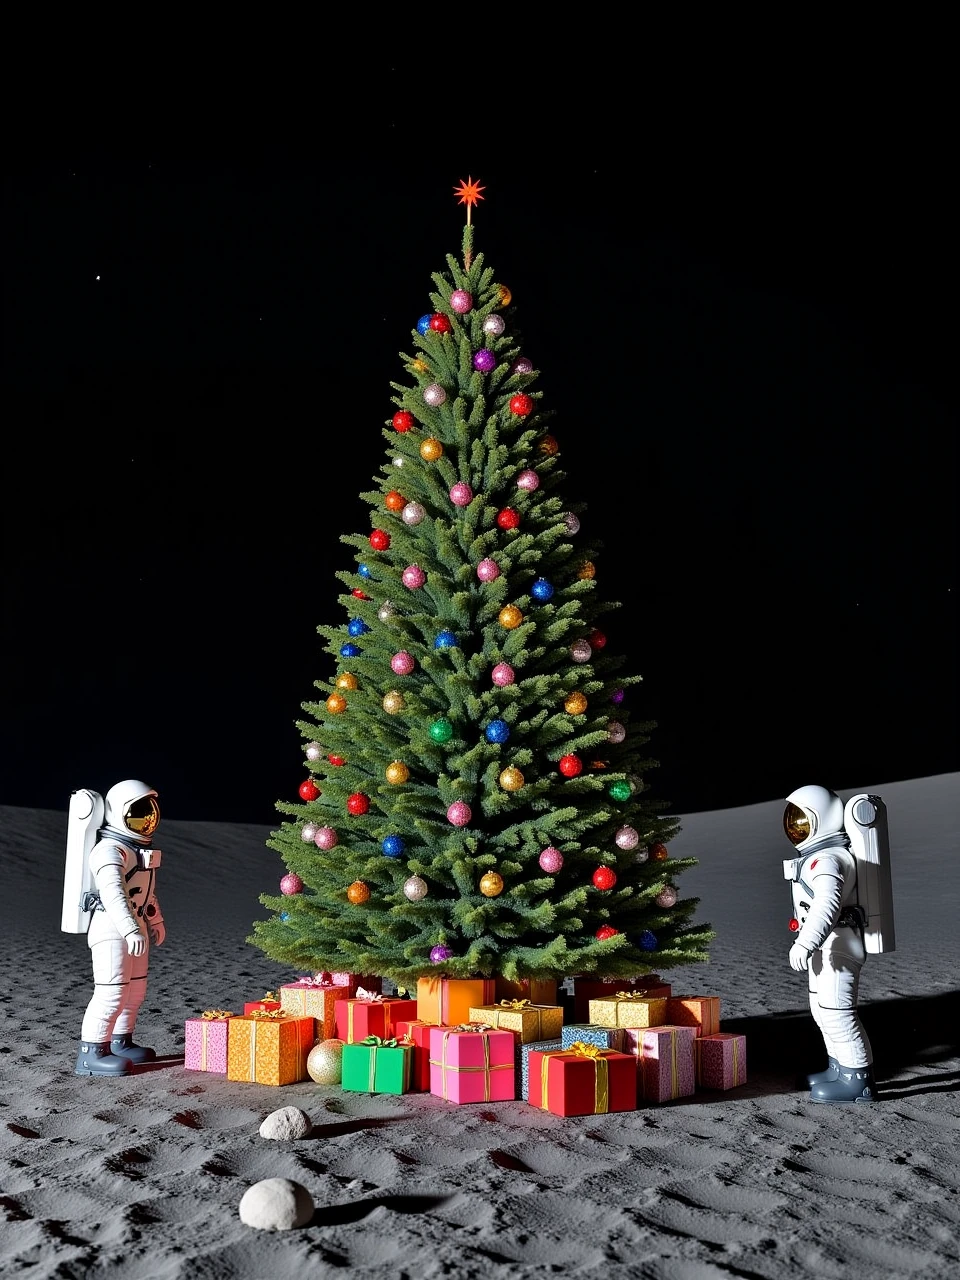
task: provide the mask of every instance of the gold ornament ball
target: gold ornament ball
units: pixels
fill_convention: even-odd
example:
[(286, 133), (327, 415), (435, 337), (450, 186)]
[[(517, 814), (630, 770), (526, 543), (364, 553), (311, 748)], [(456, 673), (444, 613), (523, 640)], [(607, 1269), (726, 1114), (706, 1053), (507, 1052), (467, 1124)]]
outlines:
[(651, 860), (658, 861), (663, 861), (668, 859), (668, 849), (661, 843), (654, 843), (650, 845), (649, 854)]
[(520, 609), (513, 605), (506, 605), (500, 612), (498, 616), (500, 624), (506, 629), (514, 629), (520, 625), (524, 619)]
[(405, 763), (398, 761), (394, 761), (386, 767), (385, 775), (388, 782), (394, 785), (399, 785), (404, 783), (410, 778), (409, 770)]
[(343, 1041), (333, 1038), (318, 1042), (309, 1052), (306, 1062), (307, 1073), (314, 1082), (323, 1085), (332, 1085), (341, 1083)]
[(330, 695), (326, 701), (327, 710), (332, 714), (340, 714), (347, 708), (347, 700), (339, 693), (335, 693)]
[(578, 691), (570, 694), (565, 701), (564, 706), (567, 713), (571, 715), (578, 715), (583, 714), (586, 710), (588, 705), (588, 701), (582, 693)]
[(586, 560), (579, 568), (577, 572), (577, 578), (580, 580), (591, 580), (595, 578), (596, 572), (596, 567), (592, 561)]
[(352, 904), (359, 905), (369, 900), (370, 896), (370, 889), (363, 881), (355, 881), (347, 888), (347, 895), (348, 899)]
[(424, 360), (417, 358), (412, 361), (412, 368), (419, 372), (429, 372), (429, 366)]
[(524, 777), (521, 771), (517, 767), (510, 766), (503, 770), (499, 777), (500, 786), (507, 791), (516, 791), (522, 788), (524, 784)]
[(557, 454), (559, 446), (555, 438), (551, 435), (547, 434), (540, 439), (537, 445), (537, 450), (542, 456), (551, 457)]
[(487, 897), (496, 897), (503, 891), (504, 885), (503, 878), (496, 872), (491, 871), (484, 874), (481, 879), (479, 885), (481, 893)]
[(384, 696), (382, 704), (385, 711), (389, 714), (396, 714), (404, 710), (405, 702), (403, 695), (399, 692), (395, 690), (391, 690)]
[(433, 437), (428, 437), (422, 443), (419, 450), (421, 458), (425, 461), (430, 462), (437, 461), (443, 454), (443, 447), (440, 441)]
[(358, 681), (356, 676), (349, 672), (345, 672), (338, 676), (336, 680), (336, 688), (342, 690), (355, 690), (358, 686)]
[(500, 305), (504, 307), (509, 306), (512, 300), (512, 292), (506, 285), (498, 285), (498, 290), (500, 302)]

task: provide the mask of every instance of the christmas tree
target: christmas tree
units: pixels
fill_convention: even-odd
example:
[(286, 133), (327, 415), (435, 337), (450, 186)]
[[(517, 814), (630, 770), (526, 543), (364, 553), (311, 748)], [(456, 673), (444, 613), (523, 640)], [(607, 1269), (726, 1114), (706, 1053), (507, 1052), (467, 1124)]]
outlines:
[(250, 942), (291, 968), (377, 974), (407, 988), (423, 975), (559, 978), (571, 975), (622, 978), (705, 960), (712, 930), (692, 921), (699, 900), (678, 898), (675, 881), (696, 859), (670, 859), (667, 844), (679, 829), (643, 777), (657, 762), (643, 755), (654, 723), (633, 718), (632, 703), (642, 676), (628, 672), (598, 624), (621, 605), (602, 599), (598, 541), (583, 537), (586, 506), (563, 496), (566, 478), (532, 362), (523, 354), (510, 293), (475, 250), (471, 212), (483, 189), (470, 178), (455, 189), (467, 211), (460, 261), (450, 254), (402, 361), (407, 377), (393, 384), (395, 413), (385, 422), (386, 458), (368, 493), (372, 532), (343, 534), (340, 541), (354, 551), (354, 567), (338, 572), (345, 623), (318, 627), (333, 668), (299, 722), (310, 776), (300, 786), (301, 803), (277, 802), (286, 819), (267, 841), (286, 866), (279, 893), (260, 896), (271, 916), (254, 923)]

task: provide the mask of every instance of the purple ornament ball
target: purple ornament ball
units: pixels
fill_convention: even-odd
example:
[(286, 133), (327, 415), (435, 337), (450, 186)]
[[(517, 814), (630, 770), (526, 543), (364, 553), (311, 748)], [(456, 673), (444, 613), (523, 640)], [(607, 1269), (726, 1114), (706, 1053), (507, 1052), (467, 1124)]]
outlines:
[(611, 695), (611, 702), (616, 705), (620, 705), (624, 701), (625, 693), (624, 689), (618, 687)]
[(475, 352), (473, 358), (473, 365), (474, 369), (480, 372), (487, 373), (491, 372), (496, 366), (496, 358), (491, 350), (483, 348)]
[(539, 859), (539, 864), (542, 870), (548, 874), (555, 874), (563, 867), (563, 857), (559, 850), (552, 846), (548, 846), (541, 853)]
[(528, 358), (520, 356), (514, 361), (511, 367), (511, 371), (513, 375), (522, 374), (528, 374), (533, 372), (533, 364)]
[(431, 949), (430, 956), (431, 963), (436, 964), (440, 964), (450, 959), (452, 953), (451, 949), (444, 945), (437, 945)]

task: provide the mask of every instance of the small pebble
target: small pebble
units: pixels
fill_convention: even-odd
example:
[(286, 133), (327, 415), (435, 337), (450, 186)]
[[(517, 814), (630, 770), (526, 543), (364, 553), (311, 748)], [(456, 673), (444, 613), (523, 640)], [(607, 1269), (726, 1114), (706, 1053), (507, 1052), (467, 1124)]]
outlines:
[(306, 1225), (313, 1218), (314, 1206), (311, 1195), (303, 1185), (288, 1179), (270, 1178), (251, 1185), (244, 1194), (239, 1205), (239, 1217), (245, 1225), (265, 1230), (285, 1230)]
[(293, 1140), (302, 1138), (312, 1129), (312, 1122), (305, 1112), (295, 1106), (287, 1106), (274, 1111), (265, 1118), (259, 1129), (260, 1136), (267, 1139), (282, 1140)]

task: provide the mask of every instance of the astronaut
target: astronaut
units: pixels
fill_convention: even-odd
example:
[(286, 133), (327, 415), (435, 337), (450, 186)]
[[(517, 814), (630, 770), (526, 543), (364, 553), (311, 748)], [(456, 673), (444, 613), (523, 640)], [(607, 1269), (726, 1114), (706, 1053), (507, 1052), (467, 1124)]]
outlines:
[(865, 918), (857, 898), (857, 860), (851, 852), (843, 802), (835, 793), (819, 786), (803, 786), (787, 797), (783, 820), (784, 832), (801, 857), (784, 861), (784, 877), (792, 882), (794, 916), (789, 927), (797, 934), (788, 954), (792, 970), (808, 972), (810, 1008), (827, 1048), (828, 1068), (808, 1076), (811, 1103), (851, 1103), (876, 1101), (872, 1048), (857, 1012), (859, 977), (866, 954), (864, 935)]
[(104, 796), (104, 823), (89, 854), (88, 874), (96, 890), (89, 894), (90, 923), (87, 930), (95, 987), (83, 1019), (75, 1074), (120, 1076), (134, 1065), (155, 1060), (155, 1050), (134, 1043), (133, 1037), (137, 1016), (145, 996), (151, 945), (162, 945), (166, 931), (154, 887), (161, 853), (150, 846), (161, 817), (156, 791), (141, 781), (129, 780), (114, 785)]

